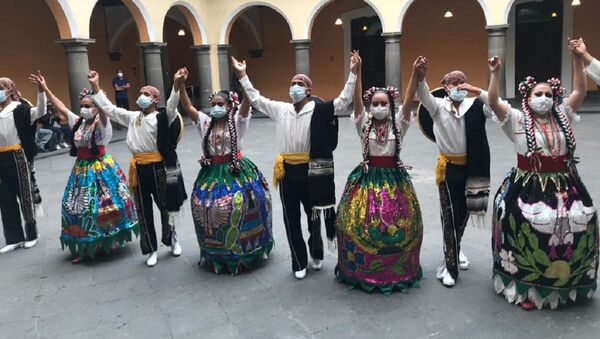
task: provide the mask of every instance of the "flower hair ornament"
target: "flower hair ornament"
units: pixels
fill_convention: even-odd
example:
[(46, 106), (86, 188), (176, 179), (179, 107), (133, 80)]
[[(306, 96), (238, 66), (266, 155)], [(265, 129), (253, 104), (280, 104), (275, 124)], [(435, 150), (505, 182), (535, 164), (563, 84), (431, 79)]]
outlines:
[(363, 100), (366, 102), (371, 102), (372, 97), (377, 93), (380, 92), (386, 93), (387, 95), (393, 99), (399, 98), (400, 94), (397, 88), (392, 86), (388, 86), (386, 87), (372, 87), (365, 91), (363, 95)]
[(93, 91), (86, 88), (83, 88), (79, 95), (79, 98), (80, 100), (86, 97), (89, 97), (95, 94)]

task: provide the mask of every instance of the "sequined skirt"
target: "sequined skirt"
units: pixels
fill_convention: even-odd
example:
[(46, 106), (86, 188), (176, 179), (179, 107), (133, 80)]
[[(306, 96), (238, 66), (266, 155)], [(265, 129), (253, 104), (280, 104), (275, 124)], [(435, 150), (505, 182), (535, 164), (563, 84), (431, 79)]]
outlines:
[(545, 305), (555, 308), (561, 303), (591, 296), (597, 285), (598, 253), (598, 216), (589, 193), (579, 178), (568, 173), (534, 173), (514, 168), (504, 180), (495, 196), (493, 221), (492, 245), (494, 264), (494, 285), (497, 293), (503, 293), (509, 302), (518, 304), (528, 298), (540, 309)]
[(229, 163), (213, 164), (201, 169), (196, 180), (192, 193), (191, 206), (197, 237), (206, 269), (216, 273), (227, 272), (234, 274), (246, 269), (250, 269), (266, 255), (270, 253), (274, 243), (272, 233), (272, 214), (271, 197), (267, 182), (261, 173), (253, 163), (243, 157), (240, 161), (241, 169), (239, 175), (233, 176), (228, 169)]
[(63, 249), (66, 245), (73, 255), (93, 257), (100, 248), (107, 253), (113, 248), (132, 240), (132, 231), (137, 235), (139, 231), (137, 215), (134, 203), (130, 194), (126, 178), (120, 167), (108, 153), (98, 159), (77, 159), (67, 183), (62, 201), (62, 229), (60, 239)]
[(336, 226), (338, 246), (338, 261), (336, 272), (339, 281), (346, 282), (352, 287), (359, 287), (368, 291), (377, 289), (386, 294), (399, 290), (404, 290), (414, 285), (422, 276), (420, 265), (420, 250), (423, 234), (422, 218), (419, 203), (409, 175), (404, 169), (371, 167), (365, 175), (362, 170), (362, 166), (357, 166), (350, 175), (338, 207)]

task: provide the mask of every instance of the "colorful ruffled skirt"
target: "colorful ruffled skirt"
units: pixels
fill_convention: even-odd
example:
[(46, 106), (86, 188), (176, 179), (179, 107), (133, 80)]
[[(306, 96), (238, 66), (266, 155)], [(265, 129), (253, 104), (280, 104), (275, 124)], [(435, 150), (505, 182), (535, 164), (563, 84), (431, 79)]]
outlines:
[(192, 192), (191, 207), (198, 241), (205, 264), (205, 268), (216, 273), (227, 272), (234, 274), (253, 268), (264, 256), (268, 256), (274, 244), (272, 232), (272, 214), (271, 197), (267, 182), (261, 173), (251, 161), (242, 157), (240, 161), (241, 171), (236, 177), (229, 172), (229, 163), (213, 164), (202, 168), (198, 175)]
[(567, 173), (536, 173), (514, 168), (505, 179), (497, 192), (494, 202), (493, 231), (492, 245), (494, 262), (493, 276), (495, 289), (498, 294), (502, 293), (510, 303), (518, 304), (528, 299), (540, 309), (547, 304), (553, 309), (569, 300), (590, 298), (597, 287), (598, 251), (598, 217), (589, 193), (579, 178)]
[(420, 250), (423, 234), (423, 226), (420, 206), (409, 175), (404, 169), (396, 168), (369, 167), (368, 172), (364, 175), (362, 167), (358, 165), (349, 176), (343, 195), (339, 204), (336, 225), (336, 233), (338, 244), (338, 261), (336, 272), (338, 281), (347, 283), (352, 288), (358, 287), (369, 292), (376, 289), (387, 295), (395, 291), (405, 291), (410, 287), (415, 286), (422, 276), (420, 264)]
[(62, 201), (62, 229), (60, 240), (63, 248), (68, 247), (72, 255), (81, 257), (86, 255), (93, 258), (98, 250), (103, 250), (106, 254), (112, 249), (132, 240), (132, 231), (137, 236), (139, 232), (137, 214), (124, 173), (109, 153), (97, 159), (77, 159), (66, 186)]

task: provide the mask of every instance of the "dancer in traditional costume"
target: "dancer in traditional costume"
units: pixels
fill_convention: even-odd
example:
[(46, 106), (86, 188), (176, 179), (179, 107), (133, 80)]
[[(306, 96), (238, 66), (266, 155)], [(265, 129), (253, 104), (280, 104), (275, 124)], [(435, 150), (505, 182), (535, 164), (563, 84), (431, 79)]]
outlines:
[[(436, 276), (446, 288), (454, 286), (459, 274), (459, 269), (466, 270), (470, 268), (466, 255), (461, 251), (461, 242), (469, 217), (476, 216), (483, 218), (487, 210), (489, 191), (490, 158), (489, 147), (485, 127), (486, 119), (494, 116), (487, 104), (487, 92), (468, 84), (466, 75), (461, 71), (453, 71), (445, 75), (440, 82), (444, 87), (430, 93), (425, 78), (427, 71), (427, 59), (420, 56), (417, 60), (418, 87), (417, 95), (421, 103), (418, 116), (422, 129), (430, 139), (436, 142), (439, 150), (438, 163), (436, 169), (436, 183), (439, 189), (441, 222), (443, 231), (444, 261), (437, 270)], [(470, 93), (477, 97), (466, 97)]]
[(20, 93), (12, 80), (5, 77), (0, 77), (0, 209), (6, 245), (0, 249), (0, 254), (5, 254), (21, 247), (30, 248), (36, 245), (38, 237), (35, 212), (28, 158), (32, 158), (36, 150), (36, 144), (31, 132), (32, 124), (46, 113), (46, 96), (43, 90), (38, 85), (38, 94), (36, 107), (31, 107), (21, 99)]
[[(211, 95), (211, 109), (208, 115), (194, 108), (185, 90), (185, 84), (182, 80), (180, 89), (182, 106), (197, 127), (202, 143), (202, 158), (200, 162), (202, 167), (197, 176), (192, 193), (191, 206), (197, 236), (201, 252), (201, 262), (206, 269), (216, 273), (227, 272), (234, 274), (253, 268), (262, 258), (267, 258), (273, 246), (271, 197), (267, 182), (254, 163), (242, 156), (242, 143), (250, 123), (249, 104), (245, 98), (240, 105), (237, 93), (230, 91), (221, 91)], [(185, 68), (180, 70), (186, 80), (189, 72)]]
[(252, 85), (246, 73), (246, 61), (239, 62), (232, 56), (232, 64), (251, 105), (268, 116), (276, 122), (278, 146), (280, 152), (276, 160), (273, 177), (274, 186), (279, 188), (284, 214), (284, 221), (289, 245), (291, 250), (292, 268), (297, 279), (303, 279), (306, 275), (308, 260), (306, 245), (302, 234), (300, 205), (303, 205), (308, 221), (310, 235), (308, 240), (311, 269), (320, 270), (324, 253), (320, 225), (320, 213), (324, 215), (328, 240), (333, 241), (335, 234), (335, 192), (333, 158), (333, 151), (337, 145), (338, 124), (336, 116), (346, 111), (351, 101), (356, 77), (356, 63), (350, 63), (351, 73), (341, 94), (332, 101), (317, 103), (311, 100), (312, 80), (304, 74), (297, 74), (291, 79), (289, 95), (294, 103), (273, 101), (262, 96)]
[(72, 130), (70, 154), (77, 158), (68, 180), (63, 196), (61, 208), (61, 218), (62, 228), (60, 239), (63, 248), (68, 247), (72, 256), (72, 263), (78, 263), (86, 257), (93, 258), (100, 250), (106, 254), (132, 240), (132, 233), (139, 234), (138, 220), (134, 202), (130, 194), (125, 175), (118, 164), (106, 150), (112, 136), (112, 126), (106, 114), (98, 108), (91, 98), (94, 93), (84, 88), (80, 95), (80, 115), (73, 113), (50, 91), (43, 76), (39, 74), (35, 79), (43, 89), (53, 106), (68, 122)]
[(162, 237), (161, 242), (165, 245), (170, 246), (172, 255), (181, 256), (182, 250), (175, 233), (175, 216), (186, 197), (183, 186), (183, 182), (173, 143), (173, 136), (170, 132), (171, 125), (182, 121), (176, 110), (179, 100), (179, 82), (183, 80), (179, 72), (175, 76), (173, 89), (167, 102), (166, 111), (157, 111), (160, 93), (157, 88), (150, 86), (145, 86), (140, 89), (140, 95), (136, 102), (142, 111), (130, 111), (118, 107), (109, 101), (105, 94), (99, 87), (99, 75), (94, 72), (89, 80), (95, 93), (92, 97), (97, 106), (119, 124), (129, 127), (126, 141), (133, 155), (131, 159), (129, 173), (129, 187), (134, 195), (140, 228), (142, 253), (148, 256), (146, 263), (149, 267), (156, 265), (158, 258), (158, 247), (154, 221), (152, 199), (160, 209), (162, 228)]
[[(336, 224), (338, 248), (338, 263), (336, 269), (336, 274), (339, 281), (347, 283), (351, 288), (358, 287), (370, 292), (375, 289), (389, 295), (395, 290), (403, 291), (414, 285), (422, 276), (419, 257), (423, 233), (423, 226), (420, 206), (410, 178), (400, 158), (400, 152), (403, 138), (410, 124), (411, 116), (410, 106), (416, 91), (416, 81), (414, 71), (407, 91), (404, 104), (400, 112), (396, 113), (394, 101), (400, 95), (395, 87), (380, 88), (373, 87), (366, 91), (362, 97), (360, 57), (356, 51), (352, 57), (359, 60), (357, 82), (354, 92), (354, 111), (351, 118), (355, 124), (363, 146), (363, 161), (350, 174), (338, 207)], [(363, 104), (363, 98), (367, 105), (368, 113)]]
[(581, 56), (574, 52), (573, 61), (573, 92), (563, 101), (564, 89), (557, 77), (538, 83), (530, 76), (520, 83), (519, 90), (523, 95), (522, 110), (516, 109), (498, 99), (500, 62), (497, 56), (489, 60), (491, 75), (489, 94), (490, 105), (499, 119), (503, 131), (513, 143), (517, 156), (517, 165), (504, 180), (495, 196), (494, 206), (492, 248), (494, 264), (493, 272), (494, 286), (497, 294), (503, 294), (510, 303), (520, 304), (526, 310), (548, 306), (553, 309), (570, 300), (590, 298), (597, 286), (598, 252), (598, 215), (588, 192), (577, 172), (575, 155), (576, 141), (570, 123), (580, 118), (573, 112), (581, 106), (586, 92), (585, 78)]

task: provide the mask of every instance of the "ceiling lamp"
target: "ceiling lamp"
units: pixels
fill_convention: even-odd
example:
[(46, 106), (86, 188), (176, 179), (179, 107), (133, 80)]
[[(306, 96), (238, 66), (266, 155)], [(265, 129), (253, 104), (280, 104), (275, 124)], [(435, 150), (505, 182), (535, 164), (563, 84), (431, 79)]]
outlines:
[(448, 11), (445, 12), (444, 17), (445, 18), (451, 18), (453, 17), (453, 13), (452, 12), (448, 10)]
[(362, 30), (363, 31), (368, 31), (368, 27), (365, 25), (363, 25)]
[(581, 4), (580, 0), (573, 0), (571, 4), (573, 6), (577, 6), (581, 5)]
[(335, 21), (335, 25), (339, 26), (343, 24), (342, 20), (340, 20), (342, 19), (338, 17)]
[(184, 30), (182, 29), (180, 29), (177, 34), (179, 36), (185, 36), (186, 34)]
[(551, 17), (554, 18), (558, 17), (558, 14), (556, 12), (552, 12)]

